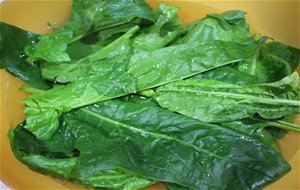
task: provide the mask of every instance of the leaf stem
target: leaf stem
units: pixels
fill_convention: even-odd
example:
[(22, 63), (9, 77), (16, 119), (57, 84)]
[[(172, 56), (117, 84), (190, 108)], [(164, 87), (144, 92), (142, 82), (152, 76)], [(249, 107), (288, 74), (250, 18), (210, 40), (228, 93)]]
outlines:
[(271, 121), (266, 120), (257, 118), (252, 118), (253, 120), (265, 122), (269, 124), (271, 126), (279, 128), (300, 133), (300, 127), (299, 125), (287, 122), (281, 120)]
[(23, 86), (19, 89), (27, 93), (34, 94), (42, 94), (48, 91), (44, 90), (38, 89), (30, 86), (24, 85), (26, 86)]
[(215, 91), (209, 92), (211, 91), (197, 90), (188, 90), (170, 89), (160, 89), (156, 92), (175, 92), (194, 93), (198, 93), (212, 95), (226, 97), (234, 98), (238, 98), (246, 100), (254, 100), (260, 103), (267, 104), (273, 104), (277, 105), (280, 104), (284, 104), (292, 106), (300, 106), (300, 101), (295, 100), (281, 99), (274, 99), (263, 97), (259, 97), (250, 95), (240, 94), (228, 92), (219, 92)]

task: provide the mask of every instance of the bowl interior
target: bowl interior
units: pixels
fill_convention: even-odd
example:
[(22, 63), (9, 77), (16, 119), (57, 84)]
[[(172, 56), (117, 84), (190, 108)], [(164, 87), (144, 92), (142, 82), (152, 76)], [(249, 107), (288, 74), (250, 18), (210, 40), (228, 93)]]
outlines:
[[(300, 1), (234, 1), (236, 2), (228, 1), (170, 1), (163, 1), (181, 8), (180, 17), (187, 23), (196, 19), (203, 17), (208, 13), (219, 13), (225, 10), (236, 9), (240, 9), (248, 12), (247, 18), (250, 23), (251, 31), (270, 36), (279, 41), (286, 43), (295, 47), (300, 48), (300, 37), (299, 33), (300, 20), (299, 11)], [(25, 84), (1, 69), (0, 73), (1, 77), (1, 115), (0, 113), (1, 123), (0, 132), (1, 144), (0, 148), (1, 154), (0, 160), (1, 168), (1, 180), (13, 189), (83, 189), (85, 188), (33, 172), (15, 158), (12, 153), (6, 135), (10, 127), (14, 127), (25, 118), (23, 112), (24, 107), (20, 102), (28, 95), (18, 89)], [(12, 24), (24, 29), (39, 33), (47, 33), (47, 22), (60, 25), (67, 19), (69, 14), (71, 1), (16, 1), (8, 0), (0, 5), (0, 21)], [(300, 134), (289, 132), (284, 138), (279, 141), (279, 146), (285, 158), (289, 161), (292, 166), (292, 171), (275, 183), (265, 188), (270, 190), (289, 189), (300, 189), (299, 179), (300, 173)], [(163, 184), (159, 184), (146, 188), (154, 190), (164, 189)], [(157, 7), (161, 1), (156, 1), (148, 1), (152, 7)], [(300, 124), (299, 116), (296, 122)]]

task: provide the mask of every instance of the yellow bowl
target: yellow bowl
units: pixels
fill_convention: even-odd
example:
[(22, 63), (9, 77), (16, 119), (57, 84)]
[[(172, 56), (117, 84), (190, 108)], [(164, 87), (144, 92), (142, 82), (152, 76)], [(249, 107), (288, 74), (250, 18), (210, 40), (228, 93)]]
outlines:
[[(219, 13), (225, 10), (234, 9), (240, 9), (248, 12), (247, 18), (250, 23), (251, 31), (270, 36), (279, 41), (286, 43), (295, 47), (300, 48), (299, 28), (300, 24), (300, 18), (299, 13), (300, 5), (300, 1), (287, 1), (283, 0), (263, 1), (246, 1), (242, 0), (238, 1), (182, 1), (170, 0), (164, 2), (181, 8), (180, 16), (185, 22), (189, 22), (193, 20), (204, 16), (208, 13)], [(33, 172), (24, 165), (19, 162), (13, 155), (6, 135), (10, 127), (15, 126), (24, 119), (23, 110), (24, 106), (21, 104), (21, 100), (25, 98), (26, 94), (19, 89), (24, 83), (2, 70), (1, 73), (1, 112), (0, 116), (1, 120), (1, 134), (0, 158), (1, 170), (0, 177), (3, 182), (13, 189), (78, 189), (83, 189), (81, 186), (75, 185)], [(15, 25), (24, 29), (39, 33), (47, 33), (47, 23), (61, 24), (65, 21), (69, 14), (71, 2), (63, 0), (56, 1), (42, 0), (29, 1), (18, 0), (8, 0), (0, 5), (0, 21)], [(284, 156), (292, 166), (292, 171), (275, 183), (267, 187), (268, 190), (300, 190), (300, 135), (290, 131), (284, 138), (279, 141), (279, 147)], [(159, 190), (165, 189), (162, 184), (157, 184), (146, 189)], [(152, 7), (157, 7), (160, 1), (149, 1)], [(300, 123), (299, 117), (297, 123)]]

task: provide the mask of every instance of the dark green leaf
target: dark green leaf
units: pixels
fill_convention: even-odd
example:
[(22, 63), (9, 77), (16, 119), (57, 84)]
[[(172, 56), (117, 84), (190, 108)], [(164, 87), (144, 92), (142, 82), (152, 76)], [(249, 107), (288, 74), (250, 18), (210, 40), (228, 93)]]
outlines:
[[(150, 179), (146, 179), (136, 175), (116, 170), (98, 170), (96, 174), (90, 177), (81, 176), (81, 164), (79, 160), (80, 152), (74, 152), (74, 145), (75, 137), (73, 133), (77, 129), (69, 128), (62, 128), (60, 132), (54, 136), (53, 141), (42, 142), (35, 139), (35, 137), (23, 128), (23, 124), (20, 124), (15, 131), (11, 130), (9, 135), (13, 151), (16, 157), (25, 164), (29, 166), (33, 170), (48, 175), (69, 180), (76, 183), (86, 186), (101, 187), (112, 189), (135, 190), (145, 187), (154, 183), (154, 181)], [(70, 141), (67, 142), (61, 139), (62, 135), (66, 135), (68, 134), (74, 136), (64, 136)], [(88, 130), (84, 132), (92, 132)], [(50, 150), (54, 148), (53, 152)], [(94, 129), (90, 128), (88, 129), (92, 130)]]
[(252, 75), (256, 77), (258, 81), (263, 82), (273, 82), (281, 79), (289, 75), (296, 70), (299, 65), (300, 61), (300, 51), (296, 49), (283, 44), (278, 42), (272, 42), (266, 44), (261, 48), (259, 56), (252, 62), (243, 62), (237, 65), (237, 68), (241, 71)]
[(283, 66), (284, 64), (285, 66), (286, 71), (292, 72), (296, 70), (300, 63), (300, 50), (281, 43), (274, 41), (276, 42), (268, 43), (261, 51), (261, 56), (274, 61), (282, 62)]
[(127, 23), (110, 28), (104, 29), (100, 31), (96, 31), (86, 36), (79, 40), (68, 45), (67, 50), (66, 50), (70, 57), (71, 58), (71, 62), (76, 62), (83, 58), (104, 47), (107, 46), (114, 41), (120, 37), (134, 27), (137, 24), (131, 23)]
[[(251, 137), (237, 131), (228, 129), (221, 126), (202, 123), (196, 120), (172, 113), (163, 109), (153, 106), (142, 105), (129, 102), (115, 100), (102, 102), (79, 110), (70, 114), (75, 119), (85, 123), (100, 131), (103, 136), (100, 143), (85, 140), (83, 136), (79, 140), (76, 147), (81, 153), (82, 167), (93, 171), (105, 169), (123, 168), (146, 177), (151, 177), (157, 180), (176, 183), (196, 189), (259, 189), (275, 179), (282, 173), (289, 168), (281, 157), (278, 151), (258, 141)], [(66, 125), (72, 127), (77, 127), (76, 123), (64, 120)], [(98, 157), (94, 162), (88, 162), (90, 157)], [(89, 133), (78, 133), (84, 135)], [(94, 135), (93, 139), (98, 139)], [(85, 174), (89, 176), (90, 172)], [(96, 169), (93, 165), (97, 165)]]
[(193, 77), (191, 78), (208, 79), (212, 79), (220, 81), (227, 83), (235, 84), (241, 86), (251, 85), (259, 83), (255, 76), (239, 71), (229, 66), (225, 66), (223, 67), (222, 67), (205, 72), (200, 74)]
[(244, 119), (244, 120), (228, 122), (223, 123), (220, 125), (242, 132), (240, 133), (244, 133), (264, 143), (265, 144), (277, 149), (277, 147), (275, 139), (273, 137), (266, 129), (269, 125), (267, 122), (253, 120), (251, 119)]
[(45, 89), (50, 88), (50, 83), (46, 82), (42, 77), (40, 73), (40, 67), (36, 64), (30, 64), (26, 61), (26, 57), (23, 51), (25, 46), (32, 44), (35, 44), (38, 39), (39, 35), (31, 32), (28, 32), (14, 26), (0, 22), (0, 67), (5, 69), (12, 74), (36, 88)]
[[(197, 189), (201, 189), (209, 187), (217, 189), (221, 187), (225, 181), (229, 185), (230, 181), (234, 181), (235, 189), (241, 188), (245, 185), (243, 181), (239, 181), (236, 175), (241, 175), (245, 177), (244, 179), (253, 185), (253, 189), (260, 183), (256, 177), (262, 174), (256, 170), (262, 166), (264, 173), (268, 167), (270, 158), (278, 159), (278, 154), (273, 149), (260, 144), (265, 148), (255, 151), (259, 142), (243, 134), (214, 125), (207, 125), (192, 119), (172, 113), (154, 106), (139, 105), (127, 102), (116, 101), (105, 102), (79, 110), (73, 117), (92, 126), (97, 126), (101, 132), (107, 136), (108, 140), (103, 139), (103, 144), (96, 147), (100, 147), (94, 154), (102, 156), (98, 161), (97, 167), (110, 168), (121, 167), (141, 175), (154, 178), (154, 179), (176, 183), (191, 187)], [(260, 158), (251, 156), (251, 153), (256, 155), (258, 151), (262, 154)], [(254, 171), (249, 168), (255, 161), (255, 167)], [(65, 120), (66, 124), (71, 126), (74, 124)], [(91, 165), (87, 164), (82, 167), (87, 167), (91, 169)], [(228, 186), (227, 188), (233, 188), (233, 186)], [(239, 174), (234, 171), (241, 171)], [(267, 157), (263, 158), (265, 153)], [(274, 153), (276, 157), (271, 156)], [(210, 180), (215, 183), (209, 183)], [(271, 172), (268, 172), (268, 177)]]
[(96, 31), (75, 42), (67, 46), (67, 52), (71, 58), (72, 62), (76, 62), (83, 58), (104, 47), (107, 46), (114, 41), (120, 37), (134, 27), (136, 25), (133, 23), (126, 23), (128, 24), (124, 24), (110, 28), (105, 29), (100, 31)]
[(287, 133), (289, 131), (275, 127), (267, 127), (266, 130), (276, 139), (280, 139), (284, 137)]
[[(257, 139), (258, 140), (277, 149), (277, 146), (275, 140), (279, 139), (280, 138), (284, 135), (286, 134), (286, 130), (300, 131), (300, 126), (290, 123), (278, 120), (275, 120), (271, 122), (268, 120), (264, 120), (255, 118), (251, 118), (249, 119), (245, 119), (238, 121), (236, 121), (220, 123), (221, 126), (227, 127), (245, 134)], [(142, 104), (150, 106), (160, 106), (155, 101), (154, 99), (137, 95), (131, 95), (121, 99), (123, 100), (133, 102), (138, 104)], [(170, 184), (166, 185), (171, 187), (171, 186), (175, 188), (177, 185), (173, 184), (169, 185)]]

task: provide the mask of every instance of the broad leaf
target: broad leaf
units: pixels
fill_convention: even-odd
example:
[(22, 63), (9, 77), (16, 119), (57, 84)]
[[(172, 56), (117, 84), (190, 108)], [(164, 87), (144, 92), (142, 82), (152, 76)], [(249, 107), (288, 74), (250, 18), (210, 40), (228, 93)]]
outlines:
[(136, 92), (136, 85), (134, 79), (126, 72), (121, 67), (112, 74), (100, 75), (101, 76), (95, 75), (79, 79), (66, 85), (56, 87), (42, 93), (30, 96), (25, 100), (23, 102), (26, 106), (24, 111), (26, 115), (26, 124), (25, 128), (32, 132), (37, 138), (45, 140), (50, 138), (56, 131), (59, 127), (59, 122), (58, 118), (64, 113), (76, 108), (88, 105), (94, 103), (122, 96)]
[[(74, 141), (75, 136), (68, 136), (69, 142), (61, 142), (62, 132), (55, 135), (52, 141), (44, 142), (39, 141), (31, 134), (27, 130), (23, 128), (23, 124), (20, 124), (14, 131), (10, 130), (9, 136), (12, 148), (16, 158), (23, 162), (25, 164), (29, 166), (32, 170), (58, 178), (66, 179), (85, 186), (99, 187), (112, 189), (135, 190), (148, 186), (154, 183), (154, 181), (150, 179), (146, 179), (136, 175), (122, 171), (114, 170), (98, 170), (96, 174), (90, 177), (83, 176), (80, 172), (82, 172), (81, 165), (79, 158), (80, 153), (72, 148), (72, 144)], [(63, 128), (62, 131), (71, 135), (67, 130), (74, 130), (71, 128)], [(85, 132), (92, 130), (92, 128), (88, 128)], [(55, 149), (52, 152), (51, 149)]]
[(198, 41), (220, 40), (223, 41), (242, 42), (253, 41), (252, 35), (249, 31), (248, 25), (245, 20), (245, 12), (241, 11), (228, 11), (221, 14), (209, 14), (203, 19), (199, 21), (192, 23), (188, 28), (187, 34), (181, 39), (176, 43), (182, 43)]
[(200, 73), (225, 65), (247, 59), (255, 54), (257, 46), (255, 45), (245, 45), (232, 42), (212, 41), (205, 42), (193, 42), (179, 45), (175, 45), (160, 49), (150, 53), (138, 53), (133, 56), (128, 66), (128, 69), (132, 76), (136, 78), (138, 90), (143, 90), (155, 87), (174, 81), (193, 76)]
[(280, 118), (286, 115), (295, 114), (300, 112), (300, 101), (296, 100), (299, 98), (299, 78), (297, 73), (294, 73), (278, 82), (253, 85), (243, 87), (236, 85), (208, 79), (192, 79), (179, 81), (162, 86), (156, 90), (157, 94), (155, 98), (160, 105), (171, 110), (205, 122), (213, 122), (211, 123), (239, 120), (245, 118), (251, 117), (257, 114), (266, 119), (273, 119)]
[[(290, 169), (289, 165), (281, 156), (278, 151), (243, 133), (218, 125), (206, 124), (196, 120), (176, 114), (155, 106), (143, 105), (124, 101), (114, 100), (99, 103), (68, 113), (61, 122), (62, 127), (53, 137), (50, 141), (38, 142), (46, 144), (48, 151), (63, 152), (75, 149), (79, 151), (78, 161), (80, 166), (76, 172), (72, 171), (70, 175), (77, 175), (85, 179), (89, 179), (104, 171), (117, 170), (121, 168), (134, 174), (161, 181), (175, 183), (195, 189), (260, 189), (278, 178)], [(30, 158), (30, 162), (25, 162), (30, 166), (47, 167), (40, 164), (40, 159)], [(26, 151), (33, 150), (29, 147), (37, 145), (28, 143)], [(53, 172), (50, 167), (48, 173)]]

